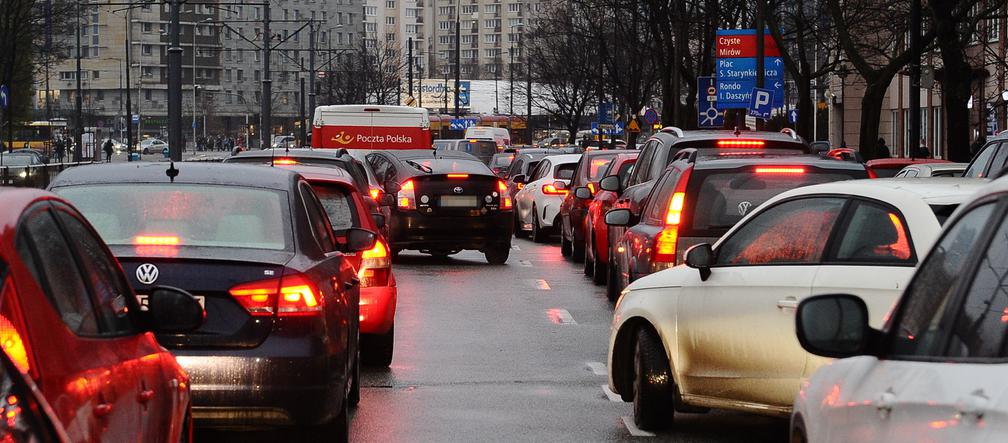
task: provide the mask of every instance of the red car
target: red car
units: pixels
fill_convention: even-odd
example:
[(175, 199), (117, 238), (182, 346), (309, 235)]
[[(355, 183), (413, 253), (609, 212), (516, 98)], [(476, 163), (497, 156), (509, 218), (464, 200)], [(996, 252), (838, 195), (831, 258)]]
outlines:
[[(561, 241), (561, 252), (563, 256), (569, 257), (576, 262), (584, 261), (584, 251), (585, 239), (584, 220), (591, 200), (591, 196), (582, 192), (582, 196), (589, 196), (585, 198), (578, 197), (576, 192), (568, 192), (565, 197), (559, 209), (560, 224), (559, 230)], [(586, 187), (592, 193), (599, 189), (598, 182), (604, 177), (604, 173), (609, 164), (617, 155), (636, 151), (622, 150), (591, 150), (583, 153), (576, 167), (567, 189), (575, 190), (581, 187)]]
[[(604, 222), (605, 213), (610, 209), (619, 196), (614, 192), (596, 188), (584, 220), (583, 232), (588, 233), (585, 237), (585, 274), (591, 276), (594, 283), (600, 286), (606, 282), (608, 259), (608, 227)], [(618, 155), (608, 165), (601, 177), (615, 175), (619, 177), (620, 183), (625, 183), (639, 155), (639, 151), (629, 151)], [(580, 191), (584, 197), (590, 197), (584, 191)]]
[[(361, 283), (360, 306), (361, 360), (368, 365), (387, 367), (392, 363), (394, 344), (394, 321), (397, 297), (396, 281), (393, 274), (387, 240), (380, 236), (373, 248), (360, 254), (346, 254), (346, 259), (358, 272), (357, 276)], [(343, 169), (339, 168), (297, 165), (293, 166), (281, 166), (298, 172), (309, 182), (325, 209), (339, 241), (345, 241), (345, 235), (340, 234), (350, 228), (360, 228), (375, 232), (384, 232), (386, 220), (383, 214), (369, 212), (366, 200), (355, 188), (352, 176)], [(344, 201), (348, 195), (353, 200), (352, 205)]]
[(893, 177), (906, 166), (914, 164), (937, 163), (948, 163), (948, 160), (925, 158), (914, 159), (906, 158), (887, 158), (883, 159), (869, 160), (866, 164), (870, 178), (886, 178)]
[[(34, 380), (72, 442), (115, 441), (174, 442), (191, 440), (189, 377), (177, 363), (174, 357), (157, 343), (152, 332), (176, 332), (194, 330), (203, 322), (203, 310), (192, 295), (174, 288), (160, 287), (153, 289), (146, 308), (142, 309), (120, 266), (93, 228), (75, 208), (52, 194), (38, 190), (0, 190), (0, 282), (0, 343), (17, 368)], [(3, 398), (9, 407), (10, 397)]]

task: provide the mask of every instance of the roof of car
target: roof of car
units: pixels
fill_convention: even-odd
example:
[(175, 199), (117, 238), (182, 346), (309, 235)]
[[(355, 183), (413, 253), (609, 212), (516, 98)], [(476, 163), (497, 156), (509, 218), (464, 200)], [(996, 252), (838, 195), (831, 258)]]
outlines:
[(899, 158), (887, 158), (883, 159), (876, 159), (866, 162), (866, 166), (870, 168), (899, 169), (908, 165), (917, 164), (946, 163), (951, 163), (950, 161), (938, 159), (921, 159)]
[(984, 187), (989, 182), (981, 179), (952, 177), (930, 177), (928, 178), (892, 178), (853, 180), (827, 183), (809, 186), (786, 192), (782, 194), (794, 195), (818, 193), (833, 193), (876, 197), (882, 194), (890, 194), (894, 191), (903, 196), (912, 195), (919, 197), (930, 205), (958, 204), (965, 201), (976, 192)]
[(904, 169), (908, 167), (927, 168), (933, 171), (960, 170), (965, 170), (969, 163), (947, 162), (942, 163), (918, 163), (910, 165), (907, 165)]
[(557, 155), (549, 155), (544, 158), (548, 159), (555, 164), (559, 164), (576, 163), (581, 159), (582, 154), (561, 154)]
[(301, 158), (330, 159), (338, 160), (344, 154), (348, 153), (348, 151), (339, 149), (320, 149), (298, 148), (290, 149), (268, 149), (244, 151), (231, 157), (244, 158), (267, 158), (274, 157), (278, 158), (282, 157)]
[(52, 187), (87, 184), (158, 183), (206, 184), (256, 187), (283, 190), (289, 190), (293, 179), (297, 174), (287, 169), (275, 168), (262, 165), (251, 165), (216, 163), (188, 162), (173, 163), (179, 174), (172, 181), (167, 174), (171, 163), (159, 162), (134, 162), (130, 163), (85, 165), (66, 169), (56, 177), (50, 185)]
[(736, 168), (752, 165), (804, 165), (827, 169), (861, 171), (865, 170), (862, 164), (854, 162), (839, 161), (834, 159), (825, 159), (815, 155), (774, 154), (760, 155), (731, 155), (727, 153), (723, 155), (700, 155), (694, 167), (699, 170)]
[(355, 184), (351, 175), (346, 171), (340, 168), (336, 168), (304, 165), (285, 165), (276, 167), (278, 168), (291, 170), (300, 174), (308, 181), (318, 181), (337, 182), (355, 189)]
[(407, 150), (392, 150), (386, 151), (397, 159), (404, 160), (427, 159), (449, 159), (470, 160), (480, 162), (478, 158), (468, 153), (460, 151), (436, 151), (428, 149), (411, 149)]
[(585, 151), (583, 155), (586, 156), (591, 157), (603, 155), (623, 154), (632, 153), (639, 153), (640, 151), (633, 149), (610, 149), (606, 150), (591, 150)]
[(40, 199), (54, 197), (51, 193), (39, 189), (29, 188), (0, 187), (0, 204), (4, 209), (0, 214), (0, 227), (7, 226), (12, 227), (16, 225), (24, 208), (33, 202)]
[[(683, 136), (677, 138), (684, 141), (722, 139), (750, 139), (771, 140), (791, 142), (804, 143), (802, 140), (793, 138), (788, 134), (780, 132), (768, 131), (739, 130), (737, 136), (734, 130), (687, 130), (683, 132)], [(665, 134), (676, 137), (674, 133), (660, 132), (654, 135)]]

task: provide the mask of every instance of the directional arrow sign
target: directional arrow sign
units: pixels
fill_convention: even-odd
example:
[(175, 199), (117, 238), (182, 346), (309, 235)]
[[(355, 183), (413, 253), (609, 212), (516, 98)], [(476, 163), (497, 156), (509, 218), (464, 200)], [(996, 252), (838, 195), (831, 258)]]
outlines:
[[(756, 34), (754, 29), (744, 29), (740, 30), (717, 30), (716, 89), (716, 108), (720, 110), (726, 109), (747, 108), (751, 100), (751, 90), (756, 87), (757, 71)], [(764, 57), (764, 87), (774, 90), (772, 107), (783, 107), (784, 64), (779, 51), (769, 32), (765, 34)]]
[(9, 105), (9, 91), (7, 85), (0, 85), (0, 108), (7, 109)]

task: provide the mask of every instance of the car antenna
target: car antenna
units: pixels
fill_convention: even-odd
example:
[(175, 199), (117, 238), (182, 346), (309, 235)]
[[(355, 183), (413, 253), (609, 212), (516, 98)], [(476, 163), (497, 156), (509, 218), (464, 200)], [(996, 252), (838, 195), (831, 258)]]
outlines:
[(736, 125), (734, 130), (734, 134), (736, 137), (740, 136), (741, 132), (738, 126)]
[(271, 149), (270, 166), (272, 167), (276, 165), (274, 165), (275, 153), (275, 146), (271, 144)]
[(171, 161), (170, 164), (169, 168), (168, 168), (165, 173), (169, 178), (172, 183), (173, 183), (175, 178), (179, 175), (179, 170), (175, 167), (174, 162), (175, 161)]

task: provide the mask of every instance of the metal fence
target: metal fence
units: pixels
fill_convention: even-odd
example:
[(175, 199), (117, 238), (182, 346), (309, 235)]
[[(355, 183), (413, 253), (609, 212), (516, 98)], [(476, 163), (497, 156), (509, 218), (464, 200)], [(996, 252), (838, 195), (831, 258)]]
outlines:
[(91, 161), (83, 162), (51, 163), (42, 165), (20, 166), (0, 166), (0, 186), (27, 187), (38, 188), (43, 189), (47, 187), (52, 179), (65, 169), (76, 166), (91, 164)]

